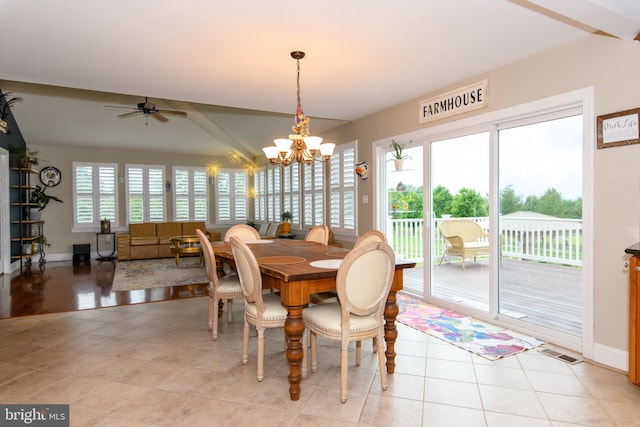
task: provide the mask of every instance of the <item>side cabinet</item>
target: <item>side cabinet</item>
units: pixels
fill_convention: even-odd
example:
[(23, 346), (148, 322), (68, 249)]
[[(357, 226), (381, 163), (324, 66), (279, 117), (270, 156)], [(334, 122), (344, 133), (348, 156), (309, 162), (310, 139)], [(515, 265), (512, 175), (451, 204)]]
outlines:
[(640, 317), (639, 313), (640, 307), (640, 255), (635, 255), (631, 257), (629, 274), (630, 282), (629, 281), (630, 297), (629, 320), (629, 378), (635, 384), (640, 385)]

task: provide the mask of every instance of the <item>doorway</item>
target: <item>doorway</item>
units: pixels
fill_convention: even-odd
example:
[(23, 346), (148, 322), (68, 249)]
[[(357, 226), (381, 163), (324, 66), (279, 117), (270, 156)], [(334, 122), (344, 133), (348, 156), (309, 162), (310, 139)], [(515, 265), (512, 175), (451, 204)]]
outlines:
[[(579, 351), (588, 357), (593, 352), (593, 268), (591, 263), (593, 240), (591, 231), (593, 179), (587, 172), (592, 164), (593, 124), (583, 118), (593, 114), (593, 91), (586, 89), (395, 137), (396, 140), (414, 140), (413, 147), (423, 146), (424, 229), (423, 262), (415, 269), (405, 272), (405, 291), (422, 299)], [(398, 180), (387, 164), (379, 184), (382, 188), (377, 221), (396, 240), (397, 228), (393, 223), (391, 190)], [(453, 240), (445, 238), (442, 223), (456, 223), (463, 228), (476, 230), (471, 251), (462, 252)], [(380, 166), (389, 158), (389, 139), (375, 142)]]

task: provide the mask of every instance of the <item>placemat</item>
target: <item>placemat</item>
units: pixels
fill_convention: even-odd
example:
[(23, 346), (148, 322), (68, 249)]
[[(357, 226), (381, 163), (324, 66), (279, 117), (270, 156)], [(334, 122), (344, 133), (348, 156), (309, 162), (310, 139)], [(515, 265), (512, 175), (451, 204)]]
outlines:
[(281, 243), (281, 244), (286, 245), (294, 245), (292, 246), (300, 245), (298, 246), (307, 245), (312, 245), (316, 244), (316, 242), (300, 240), (283, 240)]
[(292, 264), (305, 262), (306, 260), (305, 258), (293, 256), (270, 256), (266, 257), (262, 257), (256, 259), (259, 263), (270, 264)]
[(331, 269), (338, 269), (340, 266), (343, 260), (341, 259), (327, 259), (325, 260), (318, 260), (311, 262), (310, 261), (310, 266), (318, 268)]

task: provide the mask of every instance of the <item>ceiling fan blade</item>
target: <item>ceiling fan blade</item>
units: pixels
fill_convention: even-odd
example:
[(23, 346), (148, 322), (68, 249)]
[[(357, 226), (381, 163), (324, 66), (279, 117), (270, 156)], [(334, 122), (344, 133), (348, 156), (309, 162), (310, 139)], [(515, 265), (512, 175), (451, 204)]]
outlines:
[(131, 112), (118, 115), (117, 117), (122, 118), (128, 117), (134, 115), (141, 113), (141, 111), (136, 110)]
[(187, 114), (187, 113), (183, 111), (171, 110), (167, 110), (161, 109), (163, 110), (156, 110), (157, 112), (165, 114), (170, 114), (186, 116)]
[(168, 120), (168, 119), (157, 112), (153, 112), (150, 114), (158, 120), (162, 122), (167, 122)]
[(137, 110), (137, 108), (136, 108), (121, 106), (106, 105), (103, 107), (113, 109), (122, 109)]

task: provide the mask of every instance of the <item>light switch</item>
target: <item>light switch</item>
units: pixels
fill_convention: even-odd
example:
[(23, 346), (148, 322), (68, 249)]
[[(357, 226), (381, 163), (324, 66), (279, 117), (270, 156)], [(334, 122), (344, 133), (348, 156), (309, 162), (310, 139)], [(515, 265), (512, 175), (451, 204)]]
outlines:
[(362, 203), (364, 204), (368, 204), (368, 195), (363, 195), (362, 198)]

